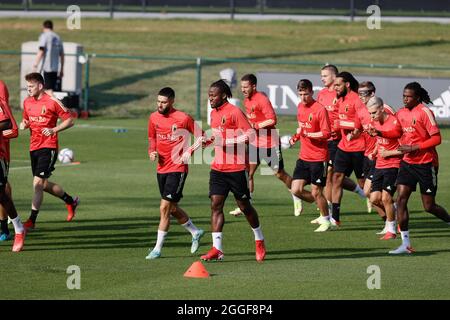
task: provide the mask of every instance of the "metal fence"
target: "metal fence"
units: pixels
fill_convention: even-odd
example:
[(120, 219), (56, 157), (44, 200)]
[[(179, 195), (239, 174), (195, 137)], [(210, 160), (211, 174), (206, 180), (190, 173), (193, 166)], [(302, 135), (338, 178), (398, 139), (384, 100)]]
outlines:
[(364, 14), (367, 7), (373, 4), (379, 5), (381, 9), (389, 11), (393, 14), (401, 14), (405, 12), (412, 14), (427, 14), (427, 12), (434, 14), (450, 13), (450, 1), (434, 0), (423, 1), (415, 0), (347, 0), (343, 1), (321, 0), (192, 0), (188, 1), (176, 0), (57, 0), (0, 0), (0, 9), (33, 10), (61, 10), (70, 5), (77, 4), (84, 10), (107, 11), (113, 12), (118, 11), (164, 11), (223, 12), (238, 13), (242, 12), (263, 14), (268, 13), (287, 13), (291, 14), (302, 13), (336, 14), (343, 15), (353, 15)]

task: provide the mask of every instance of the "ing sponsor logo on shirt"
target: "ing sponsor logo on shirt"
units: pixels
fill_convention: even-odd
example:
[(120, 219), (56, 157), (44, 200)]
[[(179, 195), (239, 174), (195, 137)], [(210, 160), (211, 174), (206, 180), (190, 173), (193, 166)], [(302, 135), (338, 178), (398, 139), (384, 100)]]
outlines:
[(175, 141), (180, 139), (182, 137), (171, 135), (173, 134), (165, 134), (157, 133), (157, 137), (159, 141), (165, 140), (168, 141)]
[(29, 120), (32, 122), (36, 122), (41, 123), (47, 122), (47, 119), (46, 118), (41, 116), (37, 117), (33, 116), (29, 116)]
[(402, 125), (403, 132), (406, 133), (410, 133), (415, 132), (415, 128), (413, 126), (407, 127), (403, 127)]
[[(308, 122), (299, 122), (299, 126), (302, 128), (306, 128), (311, 129), (312, 127), (312, 125)], [(309, 115), (312, 117), (312, 114)]]

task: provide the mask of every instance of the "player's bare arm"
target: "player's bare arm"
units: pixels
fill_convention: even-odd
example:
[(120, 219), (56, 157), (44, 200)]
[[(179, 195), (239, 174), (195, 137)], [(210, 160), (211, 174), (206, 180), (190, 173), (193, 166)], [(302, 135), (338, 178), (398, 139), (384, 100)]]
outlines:
[(44, 128), (42, 131), (43, 134), (47, 136), (50, 136), (62, 131), (63, 131), (73, 126), (74, 125), (74, 121), (73, 118), (68, 118), (60, 123), (60, 124), (53, 128)]

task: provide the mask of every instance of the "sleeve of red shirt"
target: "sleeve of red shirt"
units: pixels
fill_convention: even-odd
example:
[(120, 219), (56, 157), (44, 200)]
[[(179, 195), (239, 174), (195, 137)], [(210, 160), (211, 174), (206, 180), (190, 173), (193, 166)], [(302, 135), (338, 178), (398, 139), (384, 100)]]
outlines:
[(360, 117), (360, 110), (358, 105), (353, 105), (353, 108), (355, 108), (355, 114), (354, 119), (340, 120), (338, 126), (340, 128), (346, 130), (352, 130), (357, 129), (361, 130), (362, 128)]
[(4, 102), (8, 104), (9, 102), (9, 92), (7, 87), (4, 82), (0, 80), (0, 100), (4, 100)]
[[(9, 106), (7, 105), (6, 104), (4, 109), (3, 107), (3, 111), (7, 113), (11, 121), (11, 125), (12, 125), (11, 129), (5, 130), (3, 132), (3, 137), (7, 139), (10, 139), (18, 137), (18, 134), (19, 132), (17, 123), (13, 115)], [(6, 101), (2, 102), (5, 103), (6, 103)], [(1, 106), (1, 102), (0, 104)]]
[(152, 122), (151, 116), (149, 117), (148, 126), (148, 152), (149, 154), (155, 151), (156, 151), (156, 132), (154, 126)]
[(26, 104), (24, 103), (23, 107), (22, 116), (23, 120), (27, 120), (28, 121), (29, 119), (27, 111)]
[(359, 103), (355, 104), (356, 115), (355, 118), (355, 129), (357, 129), (362, 130), (363, 128), (362, 124), (362, 120), (364, 117), (363, 113), (366, 112), (368, 112), (365, 105), (360, 101)]
[(396, 125), (394, 129), (390, 131), (380, 131), (382, 137), (390, 139), (397, 139), (401, 137), (403, 133), (401, 125), (399, 121), (397, 119), (396, 121)]
[(438, 133), (436, 134), (431, 136), (430, 138), (423, 142), (419, 144), (419, 149), (422, 149), (420, 150), (431, 148), (441, 144), (441, 137), (440, 133)]
[(267, 97), (266, 99), (262, 99), (260, 106), (261, 107), (261, 111), (264, 115), (265, 116), (265, 120), (257, 123), (255, 125), (255, 129), (259, 129), (267, 127), (276, 125), (277, 121), (277, 118), (269, 99)]
[(71, 115), (69, 111), (62, 103), (62, 102), (54, 98), (52, 98), (54, 107), (57, 114), (60, 119), (65, 120), (71, 118)]
[(1, 103), (0, 105), (0, 122), (2, 122), (6, 120), (9, 120), (10, 118), (8, 114), (5, 110), (5, 109)]
[(232, 120), (236, 128), (234, 138), (227, 138), (224, 142), (225, 145), (235, 144), (239, 143), (243, 143), (247, 141), (252, 141), (254, 138), (254, 131), (251, 127), (245, 115), (241, 110), (236, 108), (236, 112), (232, 113)]
[(196, 150), (202, 145), (203, 137), (205, 137), (205, 133), (200, 127), (194, 120), (189, 114), (186, 118), (186, 127), (190, 133), (194, 135), (195, 139), (194, 144), (192, 144), (188, 151), (192, 153), (191, 154)]
[(331, 136), (331, 129), (329, 117), (327, 112), (325, 108), (323, 106), (320, 110), (319, 114), (320, 124), (321, 131), (323, 135), (320, 139), (329, 139)]
[(429, 107), (424, 106), (422, 109), (422, 123), (424, 123), (426, 129), (429, 135), (432, 136), (438, 133), (440, 133), (440, 131), (437, 125), (434, 114), (431, 109), (427, 108)]

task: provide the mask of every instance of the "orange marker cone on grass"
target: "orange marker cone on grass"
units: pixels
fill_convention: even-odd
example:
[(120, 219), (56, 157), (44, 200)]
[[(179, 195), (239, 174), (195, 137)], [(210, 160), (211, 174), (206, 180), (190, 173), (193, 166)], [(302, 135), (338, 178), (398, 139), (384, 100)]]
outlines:
[(210, 276), (208, 272), (204, 266), (201, 262), (202, 261), (197, 261), (193, 263), (184, 274), (184, 277), (199, 278), (207, 278)]

